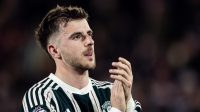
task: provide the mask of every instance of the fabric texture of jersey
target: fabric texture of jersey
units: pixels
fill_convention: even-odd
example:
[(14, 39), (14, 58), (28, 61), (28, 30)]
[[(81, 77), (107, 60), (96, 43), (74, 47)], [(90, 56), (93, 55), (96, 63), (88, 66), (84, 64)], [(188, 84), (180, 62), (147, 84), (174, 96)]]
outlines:
[[(111, 92), (112, 83), (104, 81), (97, 81), (91, 78), (89, 78), (89, 82), (87, 86), (81, 89), (78, 89), (71, 86), (65, 83), (61, 80), (51, 73), (48, 77), (37, 83), (30, 88), (25, 94), (23, 98), (21, 112), (109, 112), (112, 107), (111, 106), (110, 98)], [(139, 102), (134, 100), (135, 106), (132, 110), (132, 112), (141, 112), (141, 107)]]

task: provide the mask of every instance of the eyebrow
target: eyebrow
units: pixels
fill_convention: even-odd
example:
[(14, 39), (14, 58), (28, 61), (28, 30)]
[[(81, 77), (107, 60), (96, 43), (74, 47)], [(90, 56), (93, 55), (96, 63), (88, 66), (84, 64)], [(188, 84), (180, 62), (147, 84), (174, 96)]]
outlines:
[[(84, 33), (80, 32), (76, 32), (72, 33), (69, 37), (69, 38), (74, 36), (75, 35), (81, 34), (82, 35)], [(93, 34), (93, 31), (92, 30), (88, 30), (87, 33), (88, 34)]]
[(87, 33), (88, 35), (88, 33), (93, 34), (93, 32), (94, 31), (91, 30), (87, 31)]
[(72, 36), (79, 34), (83, 34), (80, 32), (74, 32), (74, 33), (69, 36), (70, 37), (74, 37)]

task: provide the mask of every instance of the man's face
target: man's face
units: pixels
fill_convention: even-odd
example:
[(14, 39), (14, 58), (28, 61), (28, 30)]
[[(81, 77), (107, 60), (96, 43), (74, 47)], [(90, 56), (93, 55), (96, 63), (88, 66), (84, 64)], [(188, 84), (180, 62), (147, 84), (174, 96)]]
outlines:
[(60, 32), (58, 47), (60, 51), (61, 57), (65, 65), (80, 69), (86, 70), (90, 69), (94, 69), (96, 65), (95, 59), (94, 46), (94, 41), (92, 37), (92, 31), (90, 28), (86, 19), (81, 19), (79, 20), (75, 20), (68, 22), (66, 26), (60, 26), (59, 32)]

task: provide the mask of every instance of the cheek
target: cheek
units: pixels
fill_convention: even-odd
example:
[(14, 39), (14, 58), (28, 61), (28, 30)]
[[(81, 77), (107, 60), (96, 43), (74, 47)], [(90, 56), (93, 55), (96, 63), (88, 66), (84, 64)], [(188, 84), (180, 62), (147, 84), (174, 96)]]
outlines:
[(62, 46), (60, 46), (63, 52), (64, 51), (67, 53), (69, 53), (73, 55), (78, 55), (79, 54), (80, 55), (81, 54), (83, 50), (82, 51), (83, 45), (84, 44), (78, 41), (69, 40), (67, 41), (63, 41), (59, 44)]
[(64, 47), (64, 51), (68, 53), (69, 54), (76, 56), (76, 55), (80, 55), (82, 52), (81, 47), (75, 44), (71, 45), (68, 45)]

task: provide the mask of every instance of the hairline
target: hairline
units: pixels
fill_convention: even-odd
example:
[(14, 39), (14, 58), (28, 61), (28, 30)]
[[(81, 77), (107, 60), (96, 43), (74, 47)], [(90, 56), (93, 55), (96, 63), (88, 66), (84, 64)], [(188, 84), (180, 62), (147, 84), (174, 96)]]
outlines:
[(49, 44), (53, 44), (57, 46), (58, 44), (59, 46), (60, 40), (60, 39), (56, 37), (59, 37), (60, 36), (60, 32), (64, 30), (60, 30), (63, 28), (66, 28), (68, 23), (73, 21), (80, 20), (84, 20), (85, 19), (88, 23), (88, 18), (86, 17), (84, 18), (79, 18), (73, 19), (69, 19), (67, 22), (65, 21), (60, 22), (58, 26), (59, 26), (58, 30), (51, 34), (48, 39), (47, 42), (47, 51), (48, 49)]

